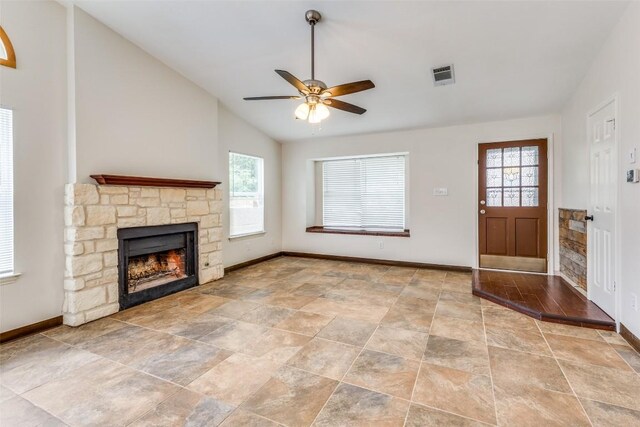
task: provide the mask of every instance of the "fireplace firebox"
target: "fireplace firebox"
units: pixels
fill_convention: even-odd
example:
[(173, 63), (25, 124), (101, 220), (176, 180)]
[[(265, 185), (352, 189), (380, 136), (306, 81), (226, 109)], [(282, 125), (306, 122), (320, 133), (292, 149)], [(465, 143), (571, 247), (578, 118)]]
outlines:
[(197, 223), (185, 223), (184, 224), (123, 228), (118, 230), (119, 282), (119, 304), (121, 310), (195, 286), (198, 282), (197, 253)]

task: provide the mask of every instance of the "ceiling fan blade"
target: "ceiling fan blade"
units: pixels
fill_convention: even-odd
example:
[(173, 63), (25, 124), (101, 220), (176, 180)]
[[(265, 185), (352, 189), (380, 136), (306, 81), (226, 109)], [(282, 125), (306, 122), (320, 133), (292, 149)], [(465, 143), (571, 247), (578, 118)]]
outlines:
[(290, 73), (286, 71), (282, 70), (276, 70), (274, 71), (278, 74), (292, 85), (297, 89), (302, 92), (305, 93), (309, 93), (310, 91), (308, 87), (301, 81)]
[(259, 97), (246, 97), (242, 99), (250, 101), (257, 100), (269, 100), (290, 99), (300, 99), (300, 96), (263, 96)]
[(327, 106), (346, 111), (351, 113), (358, 114), (364, 114), (367, 110), (358, 106), (348, 103), (334, 99), (329, 99), (324, 102)]
[(329, 88), (323, 91), (323, 93), (330, 93), (332, 97), (345, 95), (362, 91), (374, 88), (375, 86), (373, 82), (369, 80), (362, 80), (364, 81), (353, 82), (332, 87)]

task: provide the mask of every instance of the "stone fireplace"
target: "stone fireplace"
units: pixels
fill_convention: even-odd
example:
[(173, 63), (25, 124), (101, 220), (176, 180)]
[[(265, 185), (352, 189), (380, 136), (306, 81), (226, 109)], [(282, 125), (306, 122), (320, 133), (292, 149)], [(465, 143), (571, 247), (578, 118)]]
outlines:
[(112, 314), (124, 308), (192, 286), (204, 283), (223, 277), (223, 270), (221, 252), (221, 227), (222, 191), (215, 188), (172, 188), (124, 185), (67, 184), (65, 188), (65, 268), (63, 317), (65, 325), (76, 326)]

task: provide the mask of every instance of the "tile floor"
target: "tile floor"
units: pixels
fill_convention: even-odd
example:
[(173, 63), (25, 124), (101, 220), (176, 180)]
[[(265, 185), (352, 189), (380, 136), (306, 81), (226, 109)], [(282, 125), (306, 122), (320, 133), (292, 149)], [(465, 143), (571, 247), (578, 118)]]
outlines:
[(539, 426), (640, 425), (640, 357), (618, 334), (540, 322), (471, 295), (471, 274), (283, 257), (228, 274), (224, 279), (149, 303), (77, 328), (61, 327), (0, 346), (0, 423), (3, 427), (36, 425), (227, 426), (358, 426), (526, 425)]

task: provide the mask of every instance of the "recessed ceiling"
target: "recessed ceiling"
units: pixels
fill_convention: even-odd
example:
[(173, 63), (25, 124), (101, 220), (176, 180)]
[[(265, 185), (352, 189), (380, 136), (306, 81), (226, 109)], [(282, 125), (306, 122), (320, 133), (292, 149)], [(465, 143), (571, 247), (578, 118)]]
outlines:
[[(97, 1), (76, 1), (78, 6), (217, 97), (231, 110), (277, 140), (286, 141), (319, 136), (343, 135), (504, 119), (558, 112), (577, 87), (595, 55), (628, 4), (624, 1), (470, 1), (466, 2), (388, 1)], [(329, 86), (352, 81), (370, 79), (377, 85), (375, 89), (342, 97), (346, 101), (368, 109), (361, 117), (334, 109), (319, 129), (293, 117), (298, 102), (286, 100), (251, 102), (241, 100), (246, 96), (297, 94), (273, 69), (285, 69), (303, 80), (310, 78), (310, 34), (303, 12), (312, 8), (318, 9), (324, 17), (316, 28), (316, 76)], [(447, 64), (455, 64), (456, 81), (454, 85), (433, 87), (431, 68)]]

